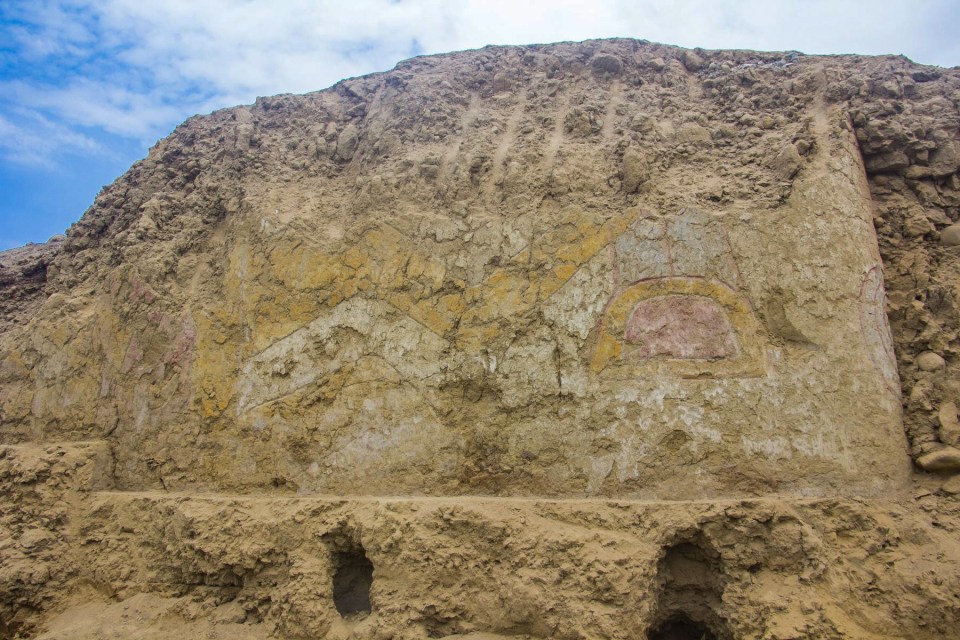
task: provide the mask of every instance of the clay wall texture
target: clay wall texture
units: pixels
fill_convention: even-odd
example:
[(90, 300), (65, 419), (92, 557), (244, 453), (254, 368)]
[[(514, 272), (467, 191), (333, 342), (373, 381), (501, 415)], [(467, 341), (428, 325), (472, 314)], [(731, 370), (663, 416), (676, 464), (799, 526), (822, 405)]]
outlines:
[[(8, 440), (105, 437), (116, 443), (118, 480), (124, 488), (283, 488), (305, 492), (364, 494), (611, 496), (661, 498), (848, 492), (871, 494), (900, 487), (908, 474), (894, 352), (884, 312), (882, 268), (872, 225), (873, 206), (850, 109), (839, 94), (848, 84), (851, 59), (739, 53), (669, 55), (640, 42), (614, 41), (529, 49), (495, 49), (409, 61), (391, 72), (344, 82), (322, 93), (274, 98), (190, 120), (98, 199), (54, 263), (50, 297), (4, 359), (3, 437)], [(864, 61), (856, 71), (880, 75), (905, 61)]]
[(960, 177), (960, 72), (916, 65), (903, 58), (689, 50), (629, 39), (523, 47), (499, 47), (418, 59), (305, 96), (278, 96), (188, 120), (107, 189), (61, 241), (0, 254), (0, 638), (86, 639), (206, 637), (216, 639), (637, 638), (699, 637), (749, 640), (954, 638), (960, 621), (960, 358)]

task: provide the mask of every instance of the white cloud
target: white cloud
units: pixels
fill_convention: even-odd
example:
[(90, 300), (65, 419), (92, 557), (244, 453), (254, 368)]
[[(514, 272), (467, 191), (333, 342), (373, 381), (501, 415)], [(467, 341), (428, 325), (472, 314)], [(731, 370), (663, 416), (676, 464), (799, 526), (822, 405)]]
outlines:
[(91, 138), (62, 125), (50, 121), (37, 113), (29, 112), (23, 114), (18, 123), (0, 115), (0, 157), (14, 164), (43, 167), (52, 167), (56, 156), (66, 153), (81, 154), (104, 153), (99, 144)]
[[(160, 2), (129, 0), (12, 0), (2, 11), (31, 26), (8, 29), (21, 57), (43, 71), (0, 83), (0, 109), (12, 104), (34, 111), (37, 129), (30, 134), (20, 122), (17, 135), (37, 139), (57, 123), (61, 130), (51, 141), (81, 149), (83, 136), (72, 140), (66, 130), (87, 127), (151, 142), (192, 113), (252, 101), (257, 95), (318, 90), (346, 77), (387, 69), (416, 52), (432, 53), (497, 44), (518, 44), (617, 36), (629, 36), (688, 46), (833, 52), (902, 53), (926, 63), (960, 64), (960, 42), (952, 30), (960, 11), (950, 0), (882, 1), (807, 0), (803, 2), (688, 0), (526, 0), (319, 1), (301, 0), (167, 0)], [(40, 145), (34, 155), (53, 152), (51, 145)]]
[(0, 92), (12, 98), (19, 104), (31, 107), (35, 112), (52, 114), (60, 121), (130, 137), (150, 137), (160, 128), (166, 128), (172, 120), (180, 119), (182, 108), (167, 103), (165, 99), (158, 91), (140, 92), (107, 81), (82, 78), (73, 78), (61, 86), (40, 85), (20, 80), (0, 83)]
[(7, 32), (9, 41), (18, 45), (18, 54), (28, 60), (41, 60), (52, 55), (81, 55), (83, 45), (90, 45), (96, 39), (83, 22), (68, 12), (73, 2), (61, 2), (57, 0), (38, 0), (30, 3), (12, 1), (3, 7), (3, 16), (9, 26)]

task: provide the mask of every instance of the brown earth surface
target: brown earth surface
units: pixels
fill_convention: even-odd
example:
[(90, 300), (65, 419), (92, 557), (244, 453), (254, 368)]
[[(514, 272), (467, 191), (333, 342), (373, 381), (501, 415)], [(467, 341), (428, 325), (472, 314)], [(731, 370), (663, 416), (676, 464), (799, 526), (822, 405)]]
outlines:
[(5, 332), (16, 324), (25, 322), (45, 298), (46, 270), (63, 246), (64, 236), (55, 236), (46, 243), (38, 244), (29, 244), (18, 248), (0, 251), (0, 319), (0, 332)]
[(902, 58), (690, 50), (625, 39), (527, 47), (499, 47), (418, 59), (305, 96), (278, 96), (188, 120), (102, 193), (62, 242), (0, 252), (0, 636), (47, 638), (718, 638), (954, 638), (960, 621), (960, 357), (960, 276), (960, 71), (921, 66)]

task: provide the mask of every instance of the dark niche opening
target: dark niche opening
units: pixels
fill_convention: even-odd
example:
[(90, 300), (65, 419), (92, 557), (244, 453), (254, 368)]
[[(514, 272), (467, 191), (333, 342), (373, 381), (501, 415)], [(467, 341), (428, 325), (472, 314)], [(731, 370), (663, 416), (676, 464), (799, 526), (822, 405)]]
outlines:
[(679, 615), (663, 622), (648, 634), (648, 640), (717, 640), (716, 636), (704, 625), (693, 621), (683, 615)]
[(333, 587), (333, 600), (338, 613), (343, 617), (367, 614), (371, 612), (371, 602), (370, 595), (374, 570), (372, 562), (368, 559), (362, 545), (347, 550), (336, 552), (333, 559), (334, 564)]
[(719, 553), (703, 537), (700, 533), (665, 549), (658, 566), (657, 611), (647, 635), (648, 640), (732, 640), (722, 614), (722, 596), (727, 580)]

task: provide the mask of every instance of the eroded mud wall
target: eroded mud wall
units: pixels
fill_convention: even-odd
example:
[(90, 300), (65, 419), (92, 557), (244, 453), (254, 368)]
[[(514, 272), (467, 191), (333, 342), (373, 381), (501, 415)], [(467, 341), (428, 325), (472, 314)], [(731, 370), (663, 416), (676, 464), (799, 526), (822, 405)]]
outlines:
[(91, 640), (114, 630), (156, 638), (611, 638), (656, 640), (678, 634), (723, 638), (953, 638), (960, 619), (960, 560), (954, 368), (957, 127), (957, 72), (916, 66), (903, 59), (693, 51), (628, 40), (496, 49), (405, 61), (390, 73), (347, 81), (308, 96), (280, 96), (188, 121), (101, 195), (62, 245), (0, 256), (0, 286), (13, 293), (0, 311), (0, 637)]
[[(871, 220), (873, 213), (850, 104), (874, 101), (870, 79), (905, 61), (725, 52), (699, 54), (627, 40), (523, 49), (495, 49), (410, 61), (389, 73), (348, 81), (317, 95), (276, 97), (187, 122), (99, 198), (51, 267), (50, 296), (30, 327), (9, 334), (3, 368), (3, 437), (8, 441), (106, 436), (116, 446), (118, 483), (126, 488), (270, 488), (325, 492), (667, 497), (890, 491), (906, 478), (897, 376), (883, 309), (883, 278)], [(851, 75), (867, 78), (865, 96), (845, 94)]]

